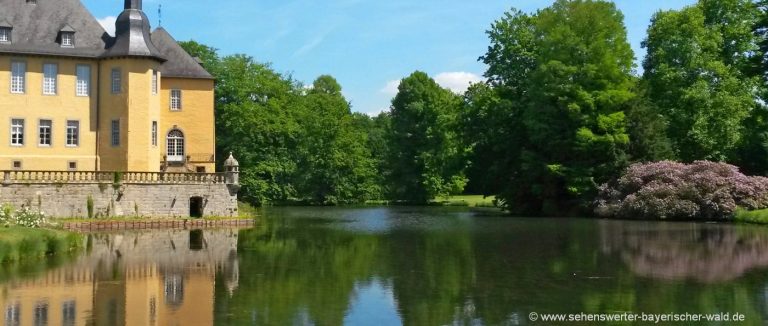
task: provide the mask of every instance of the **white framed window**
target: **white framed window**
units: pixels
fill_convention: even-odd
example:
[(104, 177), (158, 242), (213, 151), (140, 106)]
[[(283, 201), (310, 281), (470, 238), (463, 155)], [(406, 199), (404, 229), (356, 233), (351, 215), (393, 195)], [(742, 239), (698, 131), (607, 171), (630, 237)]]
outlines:
[(76, 86), (76, 96), (89, 96), (90, 94), (91, 66), (87, 65), (80, 64), (76, 66), (76, 73), (77, 77)]
[(66, 130), (66, 146), (70, 147), (74, 147), (79, 146), (79, 136), (80, 122), (75, 120), (68, 120)]
[[(77, 171), (77, 161), (68, 161), (67, 163), (67, 167), (68, 171)], [(70, 324), (73, 325), (74, 325), (74, 323)]]
[(114, 146), (120, 146), (120, 121), (118, 120), (112, 120), (111, 123), (111, 145)]
[(8, 27), (0, 27), (0, 43), (11, 43), (12, 39), (11, 38), (12, 32), (12, 28)]
[(17, 170), (23, 169), (22, 168), (22, 161), (18, 160), (13, 160), (12, 163), (12, 169)]
[(57, 92), (57, 85), (58, 65), (51, 63), (44, 63), (43, 66), (43, 95), (55, 95)]
[(61, 46), (64, 47), (74, 47), (75, 43), (75, 41), (74, 32), (62, 32), (61, 35)]
[(52, 120), (39, 120), (39, 145), (48, 147), (52, 145)]
[(155, 95), (158, 93), (158, 85), (159, 79), (158, 72), (157, 70), (153, 70), (152, 77), (152, 83), (151, 87), (152, 91), (152, 94)]
[(33, 325), (48, 325), (48, 315), (49, 307), (48, 302), (44, 301), (39, 301), (36, 305), (34, 309), (34, 320)]
[(26, 62), (18, 61), (12, 61), (11, 65), (12, 67), (11, 89), (11, 93), (22, 94), (25, 92), (26, 76)]
[(11, 119), (11, 146), (24, 146), (24, 119)]
[(169, 132), (167, 136), (167, 157), (168, 161), (175, 162), (180, 162), (184, 161), (184, 133), (177, 129), (174, 129)]
[[(62, 303), (62, 326), (76, 326), (76, 300), (70, 300)], [(69, 166), (70, 170), (77, 170), (77, 162), (69, 162)], [(71, 167), (74, 163), (74, 169)]]
[(182, 108), (182, 91), (177, 89), (175, 89), (170, 91), (170, 109), (176, 111), (181, 110)]
[(113, 94), (117, 94), (121, 93), (121, 70), (118, 68), (113, 68), (111, 71), (111, 90)]
[(151, 130), (151, 138), (152, 146), (157, 146), (158, 144), (158, 125), (157, 121), (152, 121)]
[(7, 305), (5, 311), (5, 325), (20, 325), (20, 319), (21, 307), (20, 303), (16, 302), (15, 303)]

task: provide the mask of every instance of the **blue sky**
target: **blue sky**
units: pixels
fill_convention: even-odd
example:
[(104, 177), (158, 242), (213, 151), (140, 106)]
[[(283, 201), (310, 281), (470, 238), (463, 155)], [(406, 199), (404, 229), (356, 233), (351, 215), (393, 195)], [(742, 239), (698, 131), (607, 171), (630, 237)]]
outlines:
[[(535, 0), (385, 0), (144, 0), (144, 9), (152, 21), (153, 29), (158, 23), (158, 5), (162, 4), (162, 25), (178, 40), (194, 40), (217, 48), (223, 55), (241, 53), (249, 54), (261, 62), (269, 62), (279, 72), (292, 74), (296, 79), (308, 84), (321, 74), (330, 74), (339, 81), (354, 110), (374, 114), (388, 108), (399, 80), (416, 70), (426, 71), (444, 86), (460, 91), (470, 81), (479, 79), (486, 67), (476, 60), (487, 50), (488, 42), (485, 32), (504, 12), (513, 7), (529, 12), (549, 5), (553, 1)], [(653, 12), (664, 9), (676, 9), (696, 2), (692, 0), (616, 0), (617, 5), (624, 13), (630, 40), (639, 61), (644, 54), (640, 46)], [(110, 25), (122, 9), (123, 0), (82, 0), (97, 18)]]

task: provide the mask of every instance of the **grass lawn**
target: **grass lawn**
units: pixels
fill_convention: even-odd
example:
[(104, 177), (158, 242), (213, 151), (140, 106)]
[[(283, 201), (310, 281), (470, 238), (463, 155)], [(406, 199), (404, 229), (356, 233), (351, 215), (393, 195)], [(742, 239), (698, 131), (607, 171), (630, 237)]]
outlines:
[(759, 224), (768, 224), (768, 209), (748, 211), (749, 210), (738, 209), (734, 216), (734, 221), (739, 222)]
[(481, 207), (495, 207), (494, 202), (495, 196), (485, 197), (482, 195), (459, 195), (457, 196), (438, 197), (433, 201), (434, 203), (446, 206), (458, 206)]
[(38, 229), (18, 227), (10, 227), (6, 228), (0, 228), (0, 263), (17, 262), (23, 260), (30, 260), (39, 259), (49, 255), (55, 255), (74, 252), (83, 246), (83, 240), (82, 236), (77, 234), (60, 230), (46, 229), (42, 228)]

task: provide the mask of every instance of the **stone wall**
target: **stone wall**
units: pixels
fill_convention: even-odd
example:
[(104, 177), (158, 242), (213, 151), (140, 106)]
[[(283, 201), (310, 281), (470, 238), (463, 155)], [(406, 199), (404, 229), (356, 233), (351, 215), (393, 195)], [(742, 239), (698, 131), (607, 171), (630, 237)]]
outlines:
[(41, 210), (49, 217), (88, 217), (88, 197), (92, 197), (95, 217), (119, 216), (156, 217), (190, 217), (191, 198), (199, 196), (203, 216), (217, 216), (228, 217), (237, 215), (237, 196), (235, 191), (230, 191), (231, 185), (220, 183), (198, 184), (173, 184), (169, 183), (139, 184), (125, 184), (118, 186), (111, 183), (73, 183), (61, 182), (41, 183), (7, 183), (0, 186), (0, 203), (8, 203), (16, 207), (29, 206)]

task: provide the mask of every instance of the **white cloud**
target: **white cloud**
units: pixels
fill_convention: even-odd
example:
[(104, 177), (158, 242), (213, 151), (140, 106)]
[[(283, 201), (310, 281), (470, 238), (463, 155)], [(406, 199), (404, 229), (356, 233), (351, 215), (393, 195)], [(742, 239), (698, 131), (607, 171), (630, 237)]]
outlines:
[(388, 107), (381, 107), (381, 108), (370, 110), (360, 112), (363, 113), (371, 117), (375, 117), (384, 112), (386, 112), (390, 110), (390, 108)]
[[(444, 72), (436, 75), (434, 79), (439, 85), (452, 91), (459, 94), (463, 94), (472, 83), (479, 83), (484, 79), (477, 74), (466, 72)], [(387, 82), (385, 86), (380, 91), (380, 93), (393, 96), (397, 94), (399, 85), (402, 80), (392, 80)]]
[(482, 78), (478, 75), (472, 73), (466, 72), (445, 72), (439, 74), (434, 77), (435, 81), (443, 87), (447, 88), (456, 93), (462, 94), (467, 90), (471, 83), (477, 83), (482, 81)]
[(114, 36), (115, 32), (115, 25), (116, 17), (114, 16), (106, 16), (106, 17), (98, 19), (98, 21), (107, 32), (109, 34), (113, 36)]
[(397, 79), (399, 80), (396, 80), (388, 81), (386, 85), (381, 89), (380, 88), (380, 92), (385, 94), (395, 96), (398, 92), (398, 88), (400, 84), (401, 80)]

